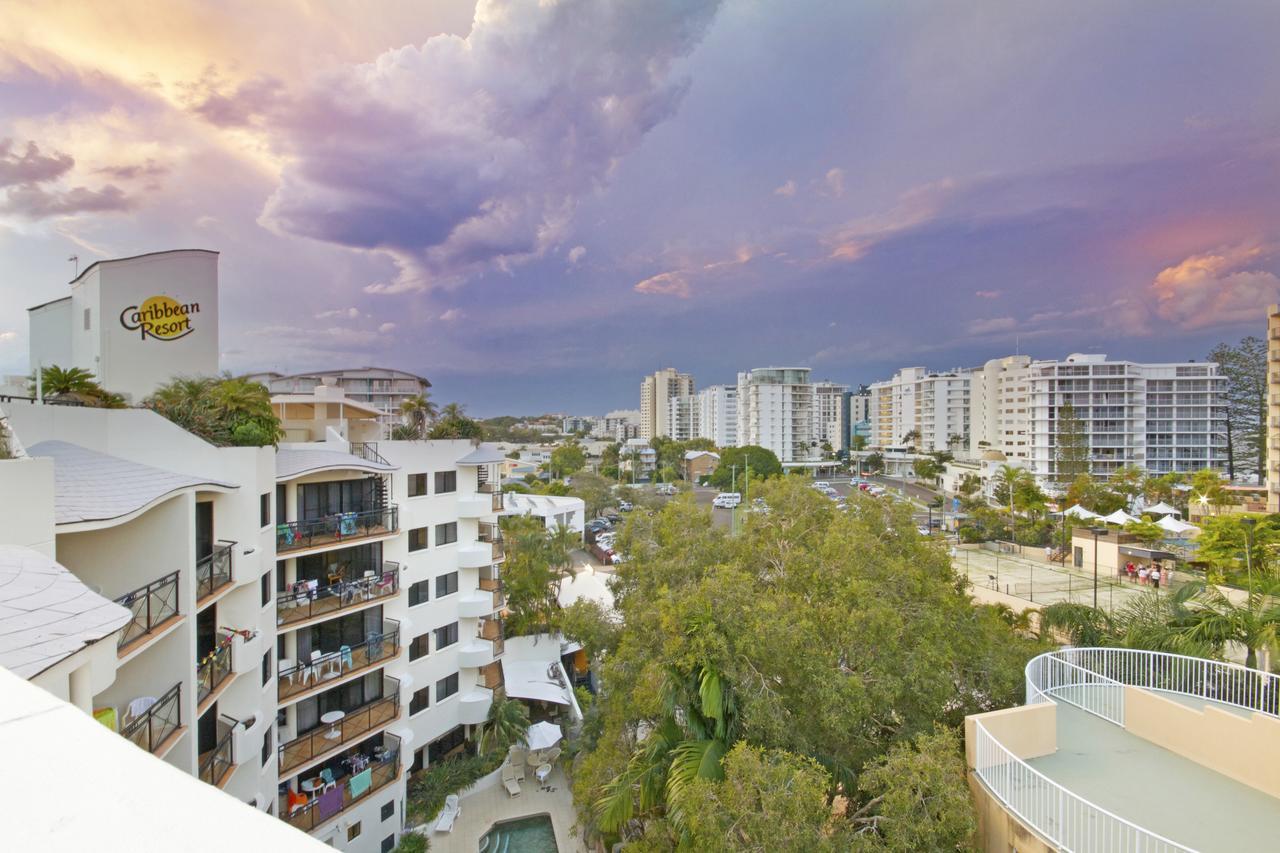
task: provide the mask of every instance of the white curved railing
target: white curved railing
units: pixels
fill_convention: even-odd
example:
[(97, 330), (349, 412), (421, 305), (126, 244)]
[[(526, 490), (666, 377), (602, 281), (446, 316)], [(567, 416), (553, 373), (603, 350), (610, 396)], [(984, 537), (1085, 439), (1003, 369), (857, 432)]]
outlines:
[[(1149, 690), (1192, 696), (1279, 717), (1280, 677), (1234, 664), (1164, 653), (1130, 649), (1076, 648), (1041, 654), (1025, 666), (1027, 704), (1062, 701), (1123, 727), (1125, 723), (1124, 687), (1133, 686)], [(980, 722), (976, 721), (975, 772), (991, 792), (1030, 827), (1065, 851), (1135, 851), (1139, 853), (1192, 853), (1191, 849), (1143, 828), (1075, 794), (1040, 773), (1000, 744)]]

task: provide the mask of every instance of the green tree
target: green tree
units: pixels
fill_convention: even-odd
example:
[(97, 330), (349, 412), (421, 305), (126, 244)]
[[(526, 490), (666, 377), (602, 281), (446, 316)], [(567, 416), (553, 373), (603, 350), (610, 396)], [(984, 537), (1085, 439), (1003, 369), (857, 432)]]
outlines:
[(869, 454), (865, 459), (863, 465), (864, 470), (870, 473), (878, 473), (884, 471), (884, 458), (882, 453), (876, 451)]
[(859, 452), (865, 449), (868, 443), (868, 438), (865, 436), (857, 434), (850, 435), (850, 451)]
[(449, 403), (441, 409), (426, 435), (430, 439), (469, 439), (473, 441), (482, 441), (485, 435), (484, 428), (479, 422), (466, 416), (463, 406), (457, 403)]
[(942, 467), (935, 459), (927, 457), (922, 457), (917, 459), (913, 463), (913, 472), (918, 479), (933, 481), (942, 474)]
[(1232, 501), (1219, 472), (1206, 468), (1192, 474), (1189, 500), (1210, 508), (1216, 513)]
[(1136, 536), (1143, 544), (1153, 545), (1165, 539), (1165, 531), (1157, 524), (1150, 520), (1149, 516), (1144, 516), (1139, 520), (1129, 522), (1124, 527), (1124, 532)]
[(283, 435), (279, 420), (272, 407), (268, 390), (260, 383), (225, 375), (220, 377), (189, 377), (179, 378), (159, 387), (142, 404), (186, 430), (213, 444), (221, 446), (260, 446), (275, 445)]
[(581, 471), (574, 476), (569, 490), (571, 494), (582, 499), (585, 505), (585, 511), (588, 517), (595, 517), (608, 507), (614, 505), (610, 482), (601, 475), (585, 471)]
[(503, 568), (503, 581), (506, 594), (508, 614), (504, 624), (508, 635), (522, 635), (546, 632), (553, 624), (559, 611), (558, 596), (561, 581), (572, 571), (571, 551), (577, 544), (576, 535), (559, 528), (549, 532), (540, 518), (525, 516), (507, 516), (502, 519), (506, 552)]
[(573, 475), (584, 467), (586, 463), (586, 456), (580, 445), (575, 442), (570, 442), (555, 448), (551, 453), (547, 468), (553, 477), (564, 477)]
[(1266, 468), (1266, 413), (1268, 388), (1267, 375), (1268, 358), (1266, 343), (1258, 337), (1246, 336), (1234, 347), (1221, 342), (1209, 355), (1209, 360), (1218, 363), (1220, 373), (1226, 379), (1222, 410), (1224, 417), (1228, 459), (1228, 480), (1234, 480), (1238, 474), (1253, 474), (1261, 477)]
[(982, 486), (981, 478), (978, 474), (970, 473), (966, 473), (961, 476), (958, 485), (958, 492), (962, 497), (969, 498), (978, 493)]
[(509, 746), (523, 742), (531, 723), (526, 705), (518, 699), (503, 696), (494, 698), (486, 721), (481, 728), (477, 745), (481, 753), (505, 753)]
[(400, 436), (401, 440), (412, 439), (421, 439), (425, 437), (430, 423), (435, 420), (438, 414), (437, 406), (430, 398), (430, 391), (423, 392), (403, 400), (400, 405), (400, 413), (405, 422), (401, 426), (405, 427)]
[(87, 370), (77, 367), (65, 368), (55, 365), (41, 368), (41, 388), (37, 389), (33, 373), (28, 379), (28, 391), (33, 397), (39, 389), (46, 400), (56, 398), (76, 401), (88, 406), (106, 408), (124, 408), (126, 404), (122, 396), (104, 389), (94, 378), (94, 374)]
[(1143, 470), (1135, 466), (1123, 466), (1111, 474), (1107, 481), (1107, 488), (1123, 500), (1125, 508), (1131, 507), (1138, 497), (1144, 493), (1147, 479)]
[(710, 477), (710, 484), (718, 489), (726, 490), (732, 487), (735, 476), (735, 465), (737, 485), (741, 487), (748, 467), (752, 477), (765, 479), (782, 475), (782, 467), (776, 455), (768, 449), (753, 445), (748, 446), (723, 448), (717, 468)]
[(1077, 416), (1073, 405), (1069, 403), (1059, 406), (1055, 439), (1055, 482), (1061, 485), (1072, 483), (1080, 474), (1089, 474), (1091, 469), (1090, 460), (1091, 452), (1088, 435), (1082, 422)]

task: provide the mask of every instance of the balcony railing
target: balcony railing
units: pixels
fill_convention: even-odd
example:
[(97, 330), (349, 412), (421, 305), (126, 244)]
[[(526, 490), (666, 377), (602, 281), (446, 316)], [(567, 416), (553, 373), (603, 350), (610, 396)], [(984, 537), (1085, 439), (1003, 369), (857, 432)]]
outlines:
[(478, 669), (477, 686), (491, 689), (495, 689), (503, 684), (503, 680), (501, 662), (495, 661)]
[(493, 482), (485, 482), (478, 485), (476, 491), (482, 494), (489, 494), (491, 497), (491, 509), (495, 512), (500, 512), (504, 509), (502, 491), (499, 483)]
[(377, 452), (377, 444), (373, 442), (352, 442), (350, 445), (350, 453), (367, 461), (389, 466), (391, 464)]
[(493, 595), (493, 607), (495, 611), (499, 609), (505, 604), (504, 595), (504, 588), (501, 579), (491, 578), (480, 578), (478, 582), (479, 589), (483, 591), (491, 591)]
[(214, 749), (200, 756), (199, 769), (200, 779), (208, 784), (219, 785), (235, 765), (233, 746), (233, 731), (240, 721), (222, 714), (216, 722), (217, 732), (217, 739)]
[(340, 721), (331, 725), (322, 723), (310, 731), (279, 747), (279, 767), (282, 774), (332, 750), (355, 741), (373, 729), (396, 719), (399, 714), (399, 681), (387, 676), (384, 680), (383, 696), (348, 711)]
[(504, 631), (501, 619), (481, 619), (477, 634), (480, 639), (491, 641), (493, 645), (493, 656), (500, 656), (504, 650)]
[(197, 600), (206, 598), (231, 583), (233, 578), (232, 565), (232, 548), (236, 542), (221, 542), (215, 545), (211, 553), (197, 562), (196, 569), (196, 594)]
[(395, 532), (398, 528), (398, 507), (392, 506), (369, 511), (340, 513), (320, 519), (293, 522), (277, 525), (277, 552), (279, 553)]
[(212, 656), (197, 664), (197, 700), (200, 704), (232, 674), (232, 643), (218, 646)]
[(129, 609), (132, 617), (121, 632), (118, 642), (119, 649), (151, 633), (160, 625), (178, 614), (178, 572), (174, 572), (118, 598), (116, 602)]
[(282, 820), (299, 830), (310, 831), (339, 815), (356, 803), (394, 782), (400, 775), (400, 740), (393, 735), (383, 734), (384, 746), (380, 754), (376, 751), (364, 757), (371, 765), (340, 782), (341, 797), (336, 794), (339, 787), (328, 793), (329, 800), (323, 790), (303, 804), (290, 808), (285, 797), (280, 798), (278, 812)]
[(481, 522), (478, 526), (477, 541), (485, 543), (489, 543), (492, 548), (492, 560), (496, 562), (503, 559), (505, 554), (502, 532), (498, 524)]
[(347, 580), (321, 587), (309, 588), (314, 582), (300, 582), (294, 585), (294, 591), (281, 594), (277, 601), (277, 625), (287, 625), (319, 616), (344, 610), (397, 594), (399, 590), (399, 563), (386, 561), (380, 575), (369, 572), (357, 579)]
[(121, 730), (123, 736), (141, 748), (154, 754), (167, 739), (181, 727), (181, 682), (172, 687), (140, 715), (127, 721)]
[(395, 656), (399, 651), (399, 623), (394, 620), (384, 620), (382, 633), (371, 632), (366, 641), (353, 647), (342, 646), (338, 650), (322, 653), (311, 660), (282, 666), (278, 674), (278, 698), (282, 701), (318, 685), (373, 666), (379, 662)]

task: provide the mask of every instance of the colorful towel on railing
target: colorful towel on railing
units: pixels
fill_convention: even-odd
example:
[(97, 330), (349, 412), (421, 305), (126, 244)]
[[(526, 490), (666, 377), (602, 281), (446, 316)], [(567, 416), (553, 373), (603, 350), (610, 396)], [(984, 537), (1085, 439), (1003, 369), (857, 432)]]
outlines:
[(326, 791), (319, 796), (316, 806), (319, 819), (324, 820), (340, 812), (344, 807), (343, 788), (335, 787)]
[(355, 513), (345, 513), (340, 516), (339, 530), (341, 535), (354, 535), (357, 531), (357, 521)]
[(366, 769), (352, 776), (349, 782), (351, 795), (353, 799), (361, 796), (370, 789), (372, 782), (372, 769)]

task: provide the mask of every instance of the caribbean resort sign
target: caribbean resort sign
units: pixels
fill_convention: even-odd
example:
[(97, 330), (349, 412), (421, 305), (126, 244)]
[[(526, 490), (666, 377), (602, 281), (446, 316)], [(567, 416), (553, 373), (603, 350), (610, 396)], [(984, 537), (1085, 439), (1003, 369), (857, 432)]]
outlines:
[(151, 296), (140, 305), (126, 307), (120, 316), (121, 326), (131, 331), (139, 331), (142, 339), (151, 338), (166, 341), (172, 341), (184, 337), (192, 332), (191, 315), (199, 312), (199, 303), (182, 304), (167, 296)]

